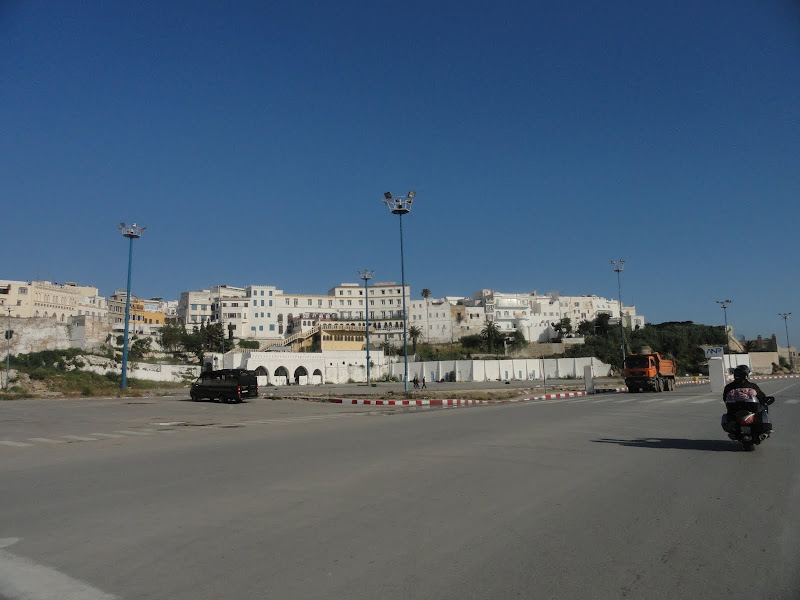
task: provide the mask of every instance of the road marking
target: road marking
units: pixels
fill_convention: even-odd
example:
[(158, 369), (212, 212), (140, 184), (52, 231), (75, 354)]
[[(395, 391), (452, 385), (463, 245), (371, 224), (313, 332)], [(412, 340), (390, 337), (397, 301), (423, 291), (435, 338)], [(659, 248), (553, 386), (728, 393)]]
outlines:
[(664, 404), (668, 404), (683, 403), (687, 401), (687, 399), (686, 398), (678, 397), (680, 398), (675, 398), (663, 401)]
[[(70, 577), (61, 572), (19, 556), (5, 550), (0, 550), (0, 596), (9, 600), (118, 600), (118, 597), (108, 594), (81, 581)], [(16, 542), (17, 538), (0, 539), (0, 549), (9, 546)]]
[(140, 431), (124, 430), (120, 430), (116, 432), (119, 433), (129, 435), (151, 435), (151, 432), (150, 432), (146, 430)]
[(641, 400), (642, 404), (643, 403), (662, 402), (661, 398), (648, 398), (650, 399)]
[(0, 444), (3, 444), (9, 446), (18, 447), (22, 447), (33, 446), (33, 444), (26, 443), (22, 442), (17, 442), (4, 440), (0, 440)]
[(53, 444), (59, 444), (68, 443), (62, 440), (57, 440), (46, 438), (35, 437), (33, 438), (26, 438), (30, 441), (46, 443)]
[(713, 398), (703, 398), (696, 400), (691, 401), (690, 403), (695, 404), (702, 404), (717, 401), (718, 399), (719, 398), (715, 398), (711, 397)]
[(790, 399), (783, 402), (786, 404), (796, 404), (800, 402), (800, 400), (796, 399)]
[(618, 400), (614, 403), (625, 403), (635, 401), (638, 399), (636, 398), (625, 398), (627, 399)]
[(63, 437), (71, 440), (80, 441), (97, 441), (97, 438), (88, 437), (84, 436), (72, 435), (64, 435), (60, 437)]
[(127, 436), (119, 434), (103, 433), (94, 433), (94, 432), (89, 435), (105, 438), (124, 438)]

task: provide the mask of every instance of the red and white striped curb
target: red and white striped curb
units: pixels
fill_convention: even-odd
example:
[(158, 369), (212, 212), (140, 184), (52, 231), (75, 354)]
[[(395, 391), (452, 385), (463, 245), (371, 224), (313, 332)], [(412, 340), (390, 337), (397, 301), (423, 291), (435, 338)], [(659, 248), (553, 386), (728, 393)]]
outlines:
[[(551, 394), (546, 394), (541, 396), (496, 400), (452, 399), (397, 400), (358, 399), (332, 398), (328, 401), (332, 403), (348, 405), (400, 406), (449, 406), (482, 405), (524, 402), (586, 396), (588, 392), (580, 391), (578, 392), (566, 392)], [(603, 393), (626, 392), (628, 388), (608, 389), (595, 390), (595, 393)]]
[(794, 374), (789, 375), (782, 375), (760, 376), (756, 376), (749, 378), (752, 379), (758, 380), (781, 379), (800, 378), (800, 375)]
[(685, 385), (692, 385), (707, 384), (711, 381), (708, 379), (704, 379), (700, 380), (682, 381), (677, 381), (675, 382), (676, 386)]

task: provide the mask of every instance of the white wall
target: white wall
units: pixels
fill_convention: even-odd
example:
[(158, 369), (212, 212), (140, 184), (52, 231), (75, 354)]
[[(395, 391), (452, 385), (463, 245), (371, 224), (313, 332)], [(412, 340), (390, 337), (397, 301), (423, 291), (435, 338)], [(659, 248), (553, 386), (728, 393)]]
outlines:
[[(611, 366), (595, 358), (579, 358), (547, 359), (518, 359), (409, 362), (408, 372), (410, 381), (416, 375), (421, 379), (424, 374), (426, 381), (439, 381), (444, 378), (446, 373), (457, 371), (457, 381), (535, 380), (541, 380), (543, 367), (548, 378), (583, 378), (584, 366), (591, 366), (595, 377), (611, 375)], [(402, 379), (404, 372), (403, 361), (389, 364), (389, 374)]]

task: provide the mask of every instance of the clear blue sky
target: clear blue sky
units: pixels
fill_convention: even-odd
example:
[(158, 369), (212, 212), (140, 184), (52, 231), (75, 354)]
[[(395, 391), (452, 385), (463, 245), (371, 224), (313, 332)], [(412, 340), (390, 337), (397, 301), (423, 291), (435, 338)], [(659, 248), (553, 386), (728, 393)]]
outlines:
[(153, 1), (63, 2), (0, 0), (0, 175), (1, 279), (72, 281), (96, 285), (104, 295), (126, 286), (127, 244), (115, 227), (121, 220), (149, 227), (134, 249), (133, 293), (177, 299), (180, 291), (218, 285), (274, 284), (292, 293), (323, 293), (367, 266), (379, 281), (400, 280), (398, 219), (380, 202), (383, 192), (418, 192), (413, 212), (404, 218), (406, 277), (415, 298), (424, 286), (436, 295), (468, 295), (483, 287), (504, 291), (618, 294), (610, 260), (626, 258), (622, 293), (651, 323), (677, 319), (721, 325), (723, 315), (715, 300), (731, 298), (727, 316), (739, 335), (784, 334), (779, 312), (800, 313), (796, 241), (800, 196), (800, 1), (788, 0), (505, 2)]

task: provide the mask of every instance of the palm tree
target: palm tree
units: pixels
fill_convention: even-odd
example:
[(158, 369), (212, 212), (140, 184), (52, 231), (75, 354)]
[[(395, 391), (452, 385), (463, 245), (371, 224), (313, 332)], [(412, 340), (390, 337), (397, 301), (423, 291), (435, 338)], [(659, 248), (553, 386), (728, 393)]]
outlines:
[(412, 353), (416, 355), (417, 349), (417, 343), (419, 338), (422, 334), (422, 330), (418, 327), (416, 325), (412, 325), (408, 330), (408, 335), (412, 341)]
[(493, 352), (495, 342), (499, 342), (502, 337), (498, 326), (495, 322), (487, 320), (485, 326), (481, 332), (481, 336), (487, 341), (489, 352)]
[(425, 300), (426, 320), (426, 328), (425, 334), (426, 336), (429, 330), (428, 319), (428, 299), (431, 294), (431, 290), (427, 288), (423, 288), (421, 291), (421, 297)]

